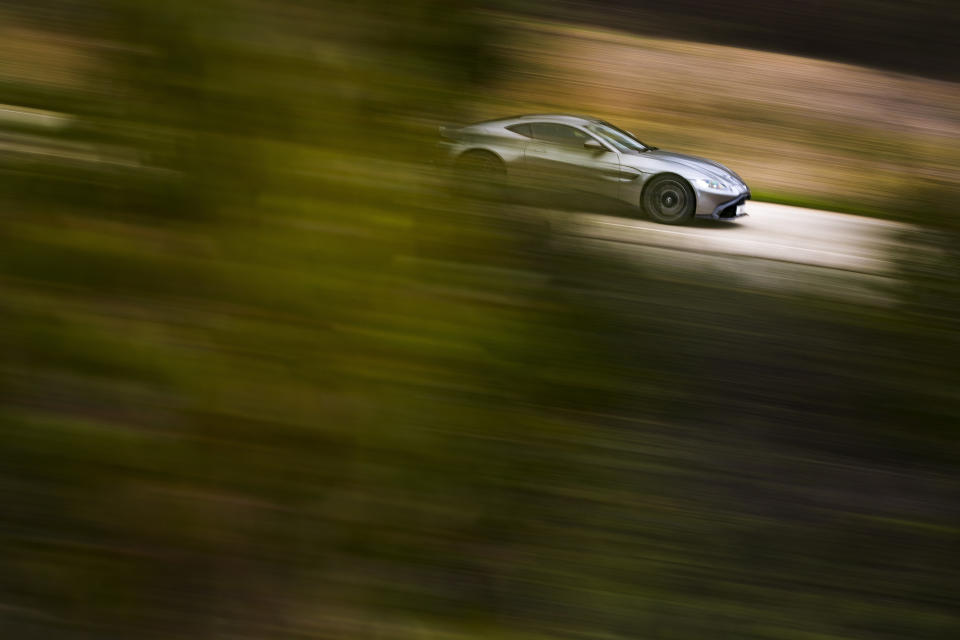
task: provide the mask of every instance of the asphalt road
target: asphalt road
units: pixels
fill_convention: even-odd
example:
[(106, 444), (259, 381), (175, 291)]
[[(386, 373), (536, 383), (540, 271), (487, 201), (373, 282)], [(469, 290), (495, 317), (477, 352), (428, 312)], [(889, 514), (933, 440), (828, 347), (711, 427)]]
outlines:
[(749, 201), (747, 206), (748, 216), (732, 221), (697, 220), (689, 226), (677, 227), (663, 225), (643, 220), (585, 213), (568, 218), (565, 232), (598, 239), (719, 255), (742, 256), (877, 274), (889, 273), (894, 265), (892, 258), (903, 240), (899, 236), (908, 227), (900, 223), (859, 216), (760, 202)]
[(898, 257), (902, 251), (907, 225), (873, 218), (753, 201), (748, 201), (748, 216), (732, 221), (698, 220), (687, 226), (668, 226), (641, 219), (585, 212), (564, 212), (556, 217), (553, 224), (565, 240), (595, 250), (614, 252), (624, 259), (651, 267), (667, 263), (688, 273), (690, 277), (719, 278), (736, 285), (769, 289), (808, 289), (884, 304), (892, 301)]

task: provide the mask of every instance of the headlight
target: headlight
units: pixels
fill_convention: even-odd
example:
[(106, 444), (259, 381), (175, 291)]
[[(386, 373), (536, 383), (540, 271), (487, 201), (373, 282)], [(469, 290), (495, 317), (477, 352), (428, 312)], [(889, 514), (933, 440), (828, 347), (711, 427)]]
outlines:
[(730, 188), (725, 184), (712, 179), (697, 179), (696, 181), (699, 186), (715, 190), (729, 190)]

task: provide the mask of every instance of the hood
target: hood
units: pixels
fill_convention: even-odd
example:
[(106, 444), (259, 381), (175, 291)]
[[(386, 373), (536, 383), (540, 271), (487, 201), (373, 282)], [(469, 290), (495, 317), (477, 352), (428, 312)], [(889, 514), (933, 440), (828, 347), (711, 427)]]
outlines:
[(656, 150), (647, 152), (643, 155), (674, 164), (679, 165), (703, 174), (707, 177), (735, 186), (739, 185), (745, 188), (746, 186), (742, 179), (735, 173), (722, 165), (716, 162), (707, 159), (669, 151)]

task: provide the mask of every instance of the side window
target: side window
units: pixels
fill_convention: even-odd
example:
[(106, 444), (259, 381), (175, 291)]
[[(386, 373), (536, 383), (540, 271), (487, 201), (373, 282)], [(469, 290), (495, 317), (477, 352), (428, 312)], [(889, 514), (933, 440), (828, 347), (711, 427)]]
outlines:
[(534, 138), (544, 141), (572, 146), (581, 147), (589, 137), (587, 134), (573, 127), (565, 125), (553, 123), (534, 123), (531, 125)]
[(533, 136), (531, 130), (531, 125), (527, 123), (521, 123), (523, 124), (510, 125), (507, 129), (521, 135), (529, 138)]

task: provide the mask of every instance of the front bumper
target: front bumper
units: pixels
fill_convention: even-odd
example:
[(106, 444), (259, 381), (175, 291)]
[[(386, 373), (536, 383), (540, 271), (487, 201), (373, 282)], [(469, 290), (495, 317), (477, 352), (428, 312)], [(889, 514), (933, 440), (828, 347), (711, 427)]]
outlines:
[(739, 206), (745, 203), (751, 196), (750, 192), (748, 191), (731, 198), (727, 195), (718, 197), (709, 197), (714, 194), (698, 194), (698, 206), (696, 212), (696, 216), (701, 218), (722, 219), (727, 220), (745, 216), (748, 214)]

